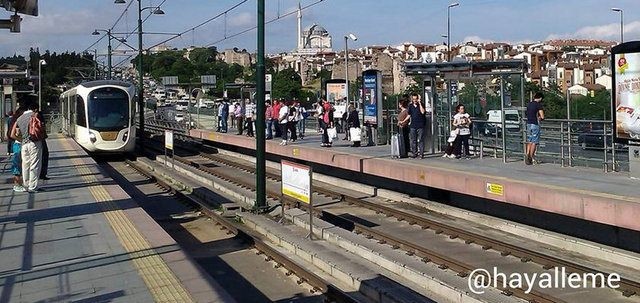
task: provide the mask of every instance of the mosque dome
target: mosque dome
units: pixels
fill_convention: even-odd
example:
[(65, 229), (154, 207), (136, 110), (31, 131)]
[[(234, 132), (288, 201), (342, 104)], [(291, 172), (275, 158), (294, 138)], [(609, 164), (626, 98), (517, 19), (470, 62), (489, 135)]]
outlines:
[(311, 35), (321, 35), (319, 36), (327, 35), (328, 33), (328, 31), (323, 27), (317, 24), (314, 24), (304, 30)]

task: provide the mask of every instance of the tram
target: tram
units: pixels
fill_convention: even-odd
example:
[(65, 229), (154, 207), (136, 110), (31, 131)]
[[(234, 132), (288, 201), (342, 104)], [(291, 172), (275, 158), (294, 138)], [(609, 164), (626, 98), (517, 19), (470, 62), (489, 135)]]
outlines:
[(60, 107), (62, 114), (62, 132), (67, 136), (71, 137), (86, 150), (93, 153), (125, 153), (132, 152), (135, 147), (136, 128), (135, 119), (136, 90), (134, 85), (126, 82), (107, 80), (97, 80), (83, 83), (64, 92), (60, 96)]

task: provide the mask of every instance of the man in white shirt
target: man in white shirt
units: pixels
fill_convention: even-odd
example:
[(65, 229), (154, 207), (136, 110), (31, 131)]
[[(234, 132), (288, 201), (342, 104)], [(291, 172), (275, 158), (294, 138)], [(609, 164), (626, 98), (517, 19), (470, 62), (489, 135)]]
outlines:
[(279, 111), (278, 118), (279, 127), (280, 127), (282, 131), (281, 135), (282, 137), (282, 141), (279, 145), (287, 145), (287, 140), (288, 128), (287, 130), (289, 111), (289, 103), (287, 102), (288, 103), (283, 103)]

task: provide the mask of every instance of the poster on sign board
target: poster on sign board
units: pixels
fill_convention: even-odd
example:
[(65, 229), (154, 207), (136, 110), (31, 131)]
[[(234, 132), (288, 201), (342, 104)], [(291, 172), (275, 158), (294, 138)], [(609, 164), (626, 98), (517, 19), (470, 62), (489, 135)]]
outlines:
[(614, 132), (614, 137), (617, 142), (626, 143), (630, 141), (636, 141), (640, 142), (640, 42), (636, 41), (620, 44), (612, 49), (612, 73), (613, 77), (612, 94), (613, 115), (615, 131)]
[[(326, 98), (330, 103), (335, 104), (341, 102), (346, 98), (346, 85), (344, 80), (332, 80), (327, 81), (326, 86)], [(336, 81), (332, 83), (331, 81)]]

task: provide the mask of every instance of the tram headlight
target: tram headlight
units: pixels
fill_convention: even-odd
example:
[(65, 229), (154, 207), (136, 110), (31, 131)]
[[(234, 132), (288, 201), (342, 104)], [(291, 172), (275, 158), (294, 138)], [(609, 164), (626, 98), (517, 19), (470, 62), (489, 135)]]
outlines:
[(128, 138), (129, 132), (127, 131), (125, 131), (123, 135), (123, 141), (126, 142)]
[(97, 139), (95, 134), (93, 133), (89, 133), (89, 138), (91, 142), (91, 143), (95, 143)]

